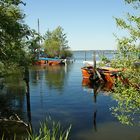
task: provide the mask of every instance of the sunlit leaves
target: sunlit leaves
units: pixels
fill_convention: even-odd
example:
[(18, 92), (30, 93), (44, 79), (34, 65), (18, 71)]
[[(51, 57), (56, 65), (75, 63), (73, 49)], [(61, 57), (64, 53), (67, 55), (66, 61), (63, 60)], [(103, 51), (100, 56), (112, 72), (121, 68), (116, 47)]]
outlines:
[(140, 0), (126, 0), (124, 1), (128, 4), (130, 4), (134, 7), (132, 8), (138, 9), (140, 6)]
[(122, 124), (131, 125), (140, 125), (140, 66), (136, 67), (135, 64), (137, 61), (139, 64), (140, 60), (139, 58), (140, 52), (140, 16), (138, 11), (136, 10), (140, 9), (140, 1), (138, 0), (125, 0), (126, 3), (132, 5), (135, 11), (133, 15), (129, 13), (126, 14), (126, 18), (115, 18), (117, 26), (126, 31), (127, 35), (126, 36), (121, 38), (117, 38), (118, 46), (117, 51), (118, 49), (118, 53), (116, 57), (112, 62), (112, 66), (116, 67), (120, 67), (124, 68), (124, 70), (122, 74), (123, 78), (128, 80), (128, 85), (122, 83), (124, 82), (118, 83), (117, 83), (114, 89), (113, 99), (117, 101), (117, 106), (111, 108), (112, 113)]
[(111, 110), (114, 115), (121, 123), (129, 125), (140, 125), (140, 118), (137, 117), (140, 116), (140, 96), (139, 92), (136, 88), (132, 87), (127, 87), (119, 83), (118, 83), (117, 87), (114, 90), (113, 99), (117, 101), (117, 106), (111, 108)]
[[(24, 21), (25, 14), (23, 14), (19, 6), (20, 3), (25, 4), (20, 0), (0, 0), (0, 62), (4, 64), (3, 67), (7, 72), (8, 70), (8, 68), (12, 69), (12, 66), (22, 66), (26, 64), (27, 64), (29, 59), (27, 59), (28, 55), (25, 51), (26, 43), (26, 41), (30, 35), (30, 33), (31, 33), (29, 28), (26, 24), (25, 25), (23, 19)], [(4, 75), (5, 71), (1, 71), (0, 74)]]
[(23, 53), (22, 47), (23, 49), (22, 41), (25, 37), (29, 35), (29, 30), (27, 25), (23, 23), (24, 14), (21, 12), (18, 6), (19, 3), (21, 3), (21, 1), (15, 0), (16, 1), (5, 0), (1, 0), (0, 3), (0, 55), (1, 53), (0, 57), (1, 61), (11, 60), (12, 62), (15, 60), (16, 60), (15, 54), (14, 54), (16, 51), (16, 49), (19, 55), (20, 51), (19, 52), (20, 48)]
[(45, 41), (43, 47), (44, 45), (44, 50), (48, 57), (58, 57), (65, 58), (67, 56), (71, 56), (71, 51), (70, 53), (69, 48), (66, 34), (64, 33), (63, 32), (63, 28), (59, 26), (54, 30), (52, 31), (47, 31), (45, 35)]

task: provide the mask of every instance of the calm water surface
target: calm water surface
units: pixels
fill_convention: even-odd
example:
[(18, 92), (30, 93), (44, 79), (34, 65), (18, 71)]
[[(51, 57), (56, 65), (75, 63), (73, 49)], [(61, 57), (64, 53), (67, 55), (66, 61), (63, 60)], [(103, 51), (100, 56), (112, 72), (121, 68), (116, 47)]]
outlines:
[(39, 126), (40, 121), (45, 121), (46, 117), (51, 116), (52, 119), (56, 121), (60, 121), (64, 127), (68, 127), (72, 123), (72, 127), (70, 135), (70, 140), (111, 140), (140, 140), (140, 127), (134, 126), (123, 125), (115, 118), (110, 109), (112, 106), (116, 106), (118, 104), (112, 98), (112, 93), (108, 93), (101, 88), (96, 94), (94, 89), (90, 88), (90, 86), (82, 86), (83, 78), (82, 80), (81, 70), (83, 58), (83, 54), (81, 57), (74, 62), (66, 66), (36, 66), (30, 68), (30, 80), (29, 84), (30, 90), (30, 100), (28, 103), (31, 109), (27, 108), (27, 100), (25, 92), (25, 83), (21, 81), (17, 83), (17, 77), (11, 77), (8, 81), (7, 86), (2, 89), (0, 95), (0, 110), (1, 116), (7, 116), (14, 112), (18, 114), (23, 120), (31, 122), (32, 126), (37, 130)]

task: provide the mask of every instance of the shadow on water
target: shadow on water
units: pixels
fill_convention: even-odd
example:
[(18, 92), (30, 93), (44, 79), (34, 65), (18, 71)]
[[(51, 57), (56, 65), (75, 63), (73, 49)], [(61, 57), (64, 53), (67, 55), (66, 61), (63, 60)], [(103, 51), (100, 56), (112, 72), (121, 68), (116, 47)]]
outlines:
[[(22, 137), (27, 136), (28, 133), (27, 130), (29, 128), (27, 124), (22, 121), (23, 120), (27, 122), (31, 123), (31, 117), (30, 115), (25, 113), (26, 111), (26, 105), (27, 107), (27, 112), (30, 112), (30, 104), (29, 91), (29, 87), (26, 87), (26, 85), (24, 81), (22, 79), (21, 75), (11, 75), (13, 76), (8, 76), (8, 77), (4, 79), (4, 86), (0, 91), (0, 107), (1, 105), (0, 112), (0, 136), (1, 138), (4, 134), (6, 137), (5, 139), (11, 139), (16, 135), (17, 140), (18, 138), (22, 139)], [(26, 103), (27, 101), (27, 105)]]
[(22, 111), (23, 113), (24, 107), (25, 98), (25, 93), (26, 89), (25, 88), (25, 83), (18, 77), (20, 76), (13, 75), (15, 76), (11, 76), (5, 79), (5, 83), (3, 88), (1, 89), (0, 94), (0, 98), (1, 98), (0, 102), (2, 109), (1, 107), (0, 113), (1, 113), (0, 115), (4, 117), (6, 117), (10, 115), (14, 112), (18, 114), (20, 113), (22, 118), (24, 118), (24, 113), (21, 114)]

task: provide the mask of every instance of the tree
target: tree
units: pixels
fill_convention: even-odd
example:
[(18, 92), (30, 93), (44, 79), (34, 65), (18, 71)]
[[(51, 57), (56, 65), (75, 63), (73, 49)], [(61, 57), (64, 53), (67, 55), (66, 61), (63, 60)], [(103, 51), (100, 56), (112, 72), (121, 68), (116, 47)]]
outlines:
[(28, 58), (28, 54), (26, 51), (26, 45), (28, 38), (31, 34), (31, 30), (30, 29), (24, 22), (25, 14), (22, 13), (19, 6), (20, 4), (24, 4), (25, 5), (21, 0), (0, 0), (0, 62), (1, 64), (0, 69), (6, 69), (3, 71), (0, 70), (0, 75), (7, 71), (9, 68), (11, 72), (13, 67), (14, 70), (16, 66), (17, 67), (27, 65), (29, 59)]
[[(140, 64), (140, 60), (138, 56), (140, 55), (140, 16), (139, 12), (140, 6), (140, 1), (138, 0), (125, 0), (126, 4), (127, 4), (131, 5), (134, 9), (134, 15), (127, 13), (126, 18), (126, 19), (119, 18), (115, 18), (118, 28), (119, 26), (122, 30), (126, 30), (128, 34), (127, 36), (121, 38), (117, 38), (118, 44), (118, 54), (116, 58), (112, 63), (113, 66), (118, 67), (124, 68), (126, 70), (121, 74), (126, 78), (124, 79), (128, 79), (128, 85), (125, 85), (119, 82), (115, 85), (113, 97), (118, 103), (118, 106), (114, 107), (112, 107), (112, 111), (115, 116), (121, 123), (129, 125), (140, 125), (139, 119), (138, 116), (140, 116), (140, 67), (139, 69)], [(139, 65), (137, 68), (135, 65), (136, 61)]]
[(45, 37), (45, 41), (43, 47), (44, 45), (44, 49), (45, 53), (49, 56), (47, 57), (56, 57), (65, 58), (66, 56), (70, 56), (72, 55), (69, 49), (68, 42), (66, 38), (68, 38), (65, 36), (67, 35), (63, 33), (63, 28), (59, 26), (54, 30), (52, 32), (48, 30), (47, 33), (46, 32), (44, 39)]
[(23, 2), (19, 0), (0, 0), (0, 37), (0, 58), (2, 62), (9, 61), (15, 61), (19, 59), (19, 55), (18, 57), (17, 54), (21, 53), (21, 56), (24, 50), (23, 49), (23, 39), (27, 37), (30, 34), (29, 29), (27, 25), (23, 23), (23, 20), (25, 16), (20, 10), (19, 5), (19, 4)]
[(139, 57), (140, 53), (140, 17), (139, 13), (140, 7), (140, 1), (138, 0), (125, 0), (126, 4), (128, 4), (132, 6), (135, 14), (133, 16), (131, 13), (127, 13), (126, 15), (126, 19), (119, 18), (115, 18), (117, 26), (123, 30), (127, 31), (128, 35), (121, 38), (117, 38), (118, 44), (118, 49), (117, 47), (118, 53), (117, 57), (114, 61), (112, 65), (116, 67), (121, 67), (126, 69), (127, 68), (125, 75), (128, 77), (129, 77), (130, 81), (138, 86), (140, 86), (140, 78), (139, 69), (136, 69), (134, 66), (135, 63), (140, 61)]

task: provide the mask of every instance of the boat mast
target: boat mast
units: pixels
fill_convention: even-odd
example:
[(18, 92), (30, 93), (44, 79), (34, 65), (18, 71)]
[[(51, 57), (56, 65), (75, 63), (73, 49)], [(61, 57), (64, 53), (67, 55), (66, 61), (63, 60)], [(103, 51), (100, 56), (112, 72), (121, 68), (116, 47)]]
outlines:
[(38, 35), (40, 35), (40, 29), (39, 18), (38, 19)]
[(37, 21), (38, 29), (38, 34), (39, 42), (38, 40), (39, 45), (38, 52), (38, 59), (40, 56), (40, 28), (39, 17)]

